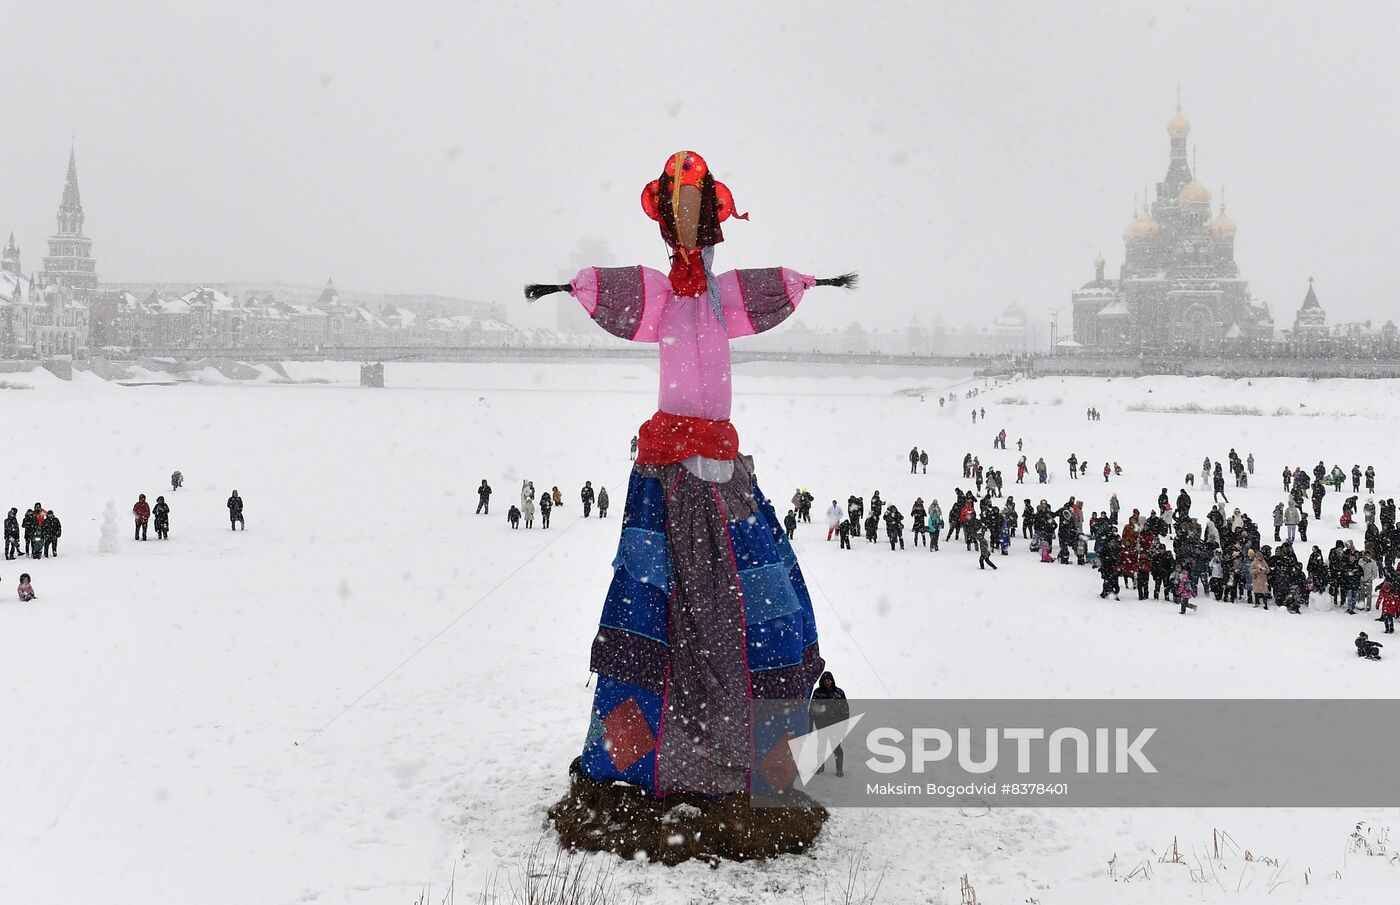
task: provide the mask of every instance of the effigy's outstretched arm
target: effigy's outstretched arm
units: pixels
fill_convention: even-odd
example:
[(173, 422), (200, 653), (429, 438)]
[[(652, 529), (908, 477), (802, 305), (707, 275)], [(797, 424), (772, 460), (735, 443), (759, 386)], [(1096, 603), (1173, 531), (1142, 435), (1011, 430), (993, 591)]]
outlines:
[(526, 299), (532, 301), (555, 292), (567, 292), (575, 298), (598, 325), (615, 336), (635, 342), (657, 342), (660, 318), (671, 289), (668, 277), (656, 270), (639, 266), (614, 268), (584, 268), (569, 284), (530, 284), (525, 287)]
[(835, 286), (852, 289), (857, 283), (857, 274), (849, 273), (833, 278), (816, 278), (784, 267), (756, 269), (743, 269), (726, 272), (718, 277), (727, 335), (732, 338), (758, 334), (774, 328), (794, 312), (805, 291), (816, 286)]

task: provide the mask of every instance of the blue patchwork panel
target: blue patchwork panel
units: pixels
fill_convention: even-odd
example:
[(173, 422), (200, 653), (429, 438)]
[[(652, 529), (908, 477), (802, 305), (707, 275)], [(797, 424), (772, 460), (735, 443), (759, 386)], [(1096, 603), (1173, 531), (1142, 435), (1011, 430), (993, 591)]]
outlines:
[(645, 584), (633, 578), (627, 569), (618, 567), (615, 572), (606, 597), (600, 622), (602, 626), (641, 635), (666, 645), (668, 639), (669, 593), (652, 584)]
[(668, 544), (665, 533), (642, 528), (628, 527), (622, 531), (618, 551), (612, 564), (614, 568), (625, 568), (631, 577), (638, 582), (656, 587), (665, 593), (669, 593), (674, 583), (674, 578)]
[(641, 475), (634, 469), (630, 477), (623, 518), (623, 528), (636, 528), (656, 532), (665, 532), (666, 504), (664, 489), (657, 478)]
[(771, 621), (798, 611), (801, 604), (794, 591), (787, 566), (780, 562), (745, 570), (739, 573), (740, 588), (743, 598), (746, 624), (750, 626)]
[(597, 781), (621, 780), (643, 788), (650, 794), (655, 795), (654, 780), (657, 754), (654, 750), (632, 763), (623, 771), (618, 770), (607, 748), (602, 726), (603, 720), (630, 697), (636, 701), (653, 738), (658, 736), (661, 711), (661, 697), (638, 687), (599, 675), (597, 683), (589, 731), (581, 758), (580, 765), (584, 774)]

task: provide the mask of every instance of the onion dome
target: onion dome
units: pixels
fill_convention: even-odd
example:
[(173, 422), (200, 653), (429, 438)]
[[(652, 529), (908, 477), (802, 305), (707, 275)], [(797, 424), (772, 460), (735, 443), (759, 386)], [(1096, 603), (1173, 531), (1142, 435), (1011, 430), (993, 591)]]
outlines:
[(1229, 218), (1223, 205), (1220, 212), (1210, 223), (1210, 229), (1213, 235), (1219, 239), (1230, 239), (1234, 238), (1237, 228), (1233, 221)]
[(1184, 203), (1209, 203), (1211, 196), (1209, 190), (1198, 180), (1194, 178), (1183, 187), (1177, 199)]
[(1104, 267), (1106, 263), (1104, 258), (1101, 253), (1096, 256), (1094, 263), (1096, 268), (1100, 268)]
[(1167, 124), (1167, 130), (1170, 136), (1175, 137), (1184, 137), (1190, 132), (1190, 122), (1182, 115), (1179, 105), (1175, 114)]
[(1126, 243), (1154, 238), (1160, 230), (1160, 226), (1151, 216), (1145, 206), (1139, 213), (1136, 218), (1124, 231), (1123, 236)]

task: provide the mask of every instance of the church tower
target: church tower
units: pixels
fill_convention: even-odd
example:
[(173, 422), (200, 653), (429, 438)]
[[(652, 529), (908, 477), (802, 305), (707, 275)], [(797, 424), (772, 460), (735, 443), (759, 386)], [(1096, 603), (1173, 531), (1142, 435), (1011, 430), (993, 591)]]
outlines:
[(43, 261), (47, 282), (77, 289), (96, 289), (95, 261), (91, 255), (92, 240), (83, 234), (84, 214), (80, 197), (76, 165), (75, 151), (71, 151), (63, 197), (57, 213), (57, 233), (48, 239), (49, 253)]
[(21, 274), (21, 268), (20, 251), (16, 244), (13, 233), (11, 233), (7, 244), (0, 259), (0, 271), (17, 275)]
[(1190, 122), (1184, 117), (1178, 98), (1175, 114), (1168, 123), (1167, 128), (1170, 150), (1169, 165), (1163, 181), (1157, 184), (1157, 200), (1165, 202), (1175, 200), (1180, 194), (1184, 187), (1192, 181), (1192, 172), (1187, 160), (1187, 141), (1190, 131)]
[(1295, 336), (1301, 339), (1309, 338), (1314, 339), (1327, 333), (1326, 318), (1326, 312), (1320, 304), (1313, 285), (1313, 277), (1308, 278), (1308, 288), (1304, 301), (1295, 316), (1294, 329)]

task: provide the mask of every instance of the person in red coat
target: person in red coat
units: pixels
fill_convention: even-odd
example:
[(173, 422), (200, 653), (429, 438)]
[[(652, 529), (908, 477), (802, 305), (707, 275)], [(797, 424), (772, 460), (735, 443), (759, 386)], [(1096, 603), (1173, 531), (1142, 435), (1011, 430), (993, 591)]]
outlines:
[(1400, 615), (1400, 593), (1391, 579), (1382, 583), (1379, 593), (1378, 600), (1381, 613), (1381, 620), (1385, 626), (1385, 633), (1394, 633), (1394, 621), (1397, 615)]
[(146, 499), (146, 494), (140, 494), (138, 500), (134, 505), (132, 510), (135, 520), (135, 540), (146, 541), (147, 526), (151, 513), (151, 508)]

